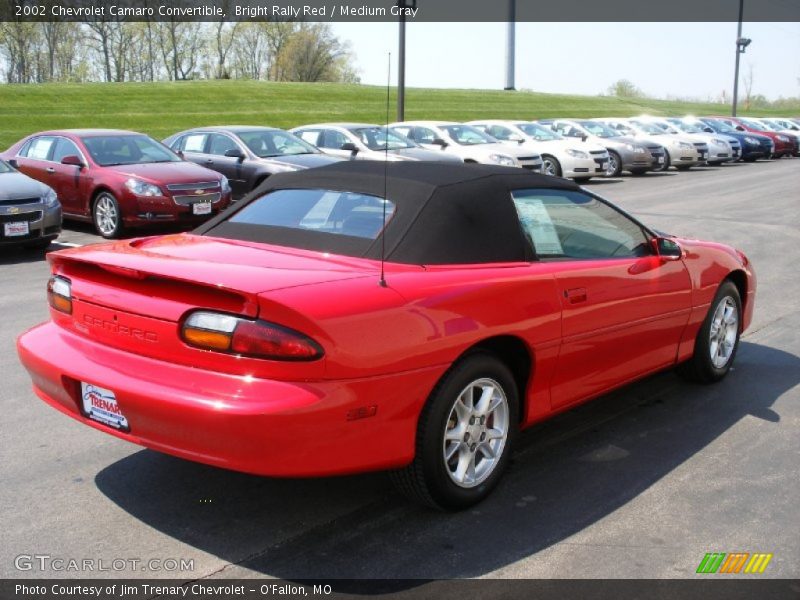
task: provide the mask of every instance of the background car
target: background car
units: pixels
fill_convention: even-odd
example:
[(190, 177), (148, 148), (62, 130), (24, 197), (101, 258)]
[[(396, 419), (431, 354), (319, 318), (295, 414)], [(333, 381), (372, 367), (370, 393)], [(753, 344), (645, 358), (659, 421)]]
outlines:
[(163, 143), (191, 162), (218, 172), (226, 176), (231, 187), (233, 198), (239, 198), (252, 190), (272, 174), (328, 165), (341, 159), (324, 155), (316, 148), (288, 132), (275, 128), (252, 126), (217, 126), (192, 129), (175, 134), (165, 139)]
[(649, 117), (637, 117), (636, 119), (656, 125), (669, 135), (674, 135), (689, 139), (695, 142), (704, 142), (708, 145), (707, 165), (717, 165), (738, 160), (740, 156), (740, 143), (734, 138), (705, 132), (701, 127), (687, 123), (675, 118), (661, 118)]
[(762, 126), (767, 130), (782, 134), (789, 138), (792, 143), (792, 156), (800, 156), (800, 133), (796, 129), (786, 126), (771, 118), (755, 118), (751, 120), (763, 125)]
[(774, 150), (774, 144), (770, 137), (762, 135), (738, 130), (728, 123), (722, 120), (705, 117), (686, 117), (685, 119), (691, 123), (695, 123), (708, 133), (718, 133), (734, 137), (739, 140), (741, 147), (741, 160), (748, 162), (752, 162), (760, 158), (769, 158)]
[(196, 224), (228, 206), (232, 194), (227, 177), (184, 160), (162, 144), (143, 134), (129, 131), (98, 129), (40, 131), (12, 145), (0, 158), (12, 161), (20, 171), (50, 186), (55, 190), (62, 205), (65, 218), (93, 222), (99, 234), (107, 238), (119, 237), (125, 227), (134, 227), (159, 222)]
[(592, 119), (603, 123), (619, 131), (623, 134), (634, 138), (649, 141), (663, 146), (666, 150), (665, 160), (663, 170), (673, 166), (678, 170), (687, 170), (694, 166), (705, 164), (708, 154), (708, 145), (704, 142), (700, 142), (679, 136), (669, 135), (655, 125), (630, 119), (610, 118)]
[(561, 176), (581, 181), (586, 181), (595, 176), (605, 177), (609, 164), (608, 151), (602, 146), (592, 143), (581, 143), (565, 138), (549, 128), (532, 122), (499, 120), (480, 120), (466, 123), (513, 147), (517, 146), (531, 149), (542, 157), (544, 173), (553, 176)]
[(474, 127), (460, 123), (444, 121), (407, 121), (400, 123), (394, 123), (389, 126), (392, 130), (431, 150), (452, 154), (464, 162), (491, 164), (520, 167), (539, 173), (543, 165), (540, 155), (532, 150), (509, 147)]
[(766, 129), (763, 124), (757, 122), (743, 117), (735, 117), (715, 116), (714, 119), (725, 122), (739, 131), (760, 134), (768, 137), (772, 140), (774, 147), (771, 158), (779, 158), (787, 155), (791, 155), (794, 149), (794, 145), (792, 139), (787, 135)]
[(606, 148), (609, 154), (609, 164), (605, 176), (616, 177), (626, 170), (634, 175), (640, 175), (652, 170), (659, 170), (663, 168), (666, 152), (661, 145), (637, 140), (633, 138), (624, 136), (618, 131), (596, 121), (586, 120), (556, 119), (546, 119), (537, 122), (548, 127), (566, 137), (599, 144)]
[[(225, 468), (264, 475), (315, 476), (390, 469), (399, 489), (416, 500), (441, 509), (464, 509), (486, 498), (502, 477), (519, 430), (636, 379), (676, 365), (685, 376), (708, 383), (723, 379), (732, 367), (741, 334), (751, 323), (757, 285), (752, 266), (744, 254), (726, 245), (659, 234), (605, 200), (566, 179), (495, 166), (399, 162), (348, 161), (317, 169), (274, 175), (244, 201), (191, 233), (89, 246), (51, 254), (50, 320), (22, 334), (16, 346), (38, 396), (66, 415), (107, 434), (177, 456)], [(121, 327), (143, 331), (142, 336), (118, 335)], [(113, 315), (116, 330), (102, 326)]]
[(390, 130), (384, 125), (356, 123), (323, 123), (321, 124), (305, 125), (291, 130), (294, 134), (328, 154), (342, 158), (357, 160), (422, 161), (461, 162), (458, 158), (436, 151), (427, 150), (418, 144), (399, 134)]
[(46, 248), (61, 233), (62, 216), (61, 207), (56, 194), (53, 189), (19, 172), (4, 161), (0, 160), (0, 246), (19, 245), (34, 248)]

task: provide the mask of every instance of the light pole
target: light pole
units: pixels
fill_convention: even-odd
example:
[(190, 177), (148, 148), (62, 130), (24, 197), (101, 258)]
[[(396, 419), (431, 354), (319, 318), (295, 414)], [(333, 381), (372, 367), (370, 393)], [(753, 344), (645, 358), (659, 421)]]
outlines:
[(398, 0), (397, 5), (400, 10), (399, 21), (399, 41), (398, 64), (398, 85), (397, 108), (397, 120), (401, 122), (405, 120), (404, 116), (405, 102), (405, 65), (406, 43), (406, 25), (405, 8), (416, 9), (417, 0)]
[(509, 10), (507, 27), (506, 48), (506, 77), (505, 90), (515, 90), (515, 8), (516, 0), (509, 0)]
[(747, 38), (742, 37), (742, 31), (743, 9), (744, 0), (740, 0), (739, 5), (739, 14), (736, 44), (735, 67), (735, 76), (733, 92), (732, 115), (735, 117), (737, 113), (739, 75), (740, 57), (741, 54), (745, 53), (745, 50), (752, 40)]

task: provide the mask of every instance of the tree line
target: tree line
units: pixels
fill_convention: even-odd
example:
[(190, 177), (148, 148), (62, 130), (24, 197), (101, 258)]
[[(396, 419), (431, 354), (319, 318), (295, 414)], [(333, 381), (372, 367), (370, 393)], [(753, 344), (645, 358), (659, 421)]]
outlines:
[(254, 80), (357, 83), (359, 79), (348, 43), (340, 41), (326, 23), (282, 22), (123, 22), (98, 20), (89, 22), (0, 22), (0, 77), (7, 83), (70, 82), (172, 81), (198, 79), (250, 79)]

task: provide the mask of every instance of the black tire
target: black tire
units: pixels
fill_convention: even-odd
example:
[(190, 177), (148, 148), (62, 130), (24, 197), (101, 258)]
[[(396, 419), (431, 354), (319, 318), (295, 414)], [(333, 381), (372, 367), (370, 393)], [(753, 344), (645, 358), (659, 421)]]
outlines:
[[(607, 177), (617, 177), (621, 174), (622, 170), (622, 162), (620, 156), (617, 152), (612, 150), (608, 150), (609, 158), (609, 167), (604, 175)], [(611, 169), (613, 164), (613, 170)]]
[(657, 172), (663, 172), (668, 171), (671, 165), (671, 158), (669, 152), (665, 150), (664, 155), (664, 161), (662, 165), (657, 165), (652, 169)]
[[(730, 280), (726, 280), (720, 286), (712, 302), (707, 315), (697, 335), (692, 358), (678, 366), (677, 372), (686, 379), (702, 383), (713, 383), (721, 380), (729, 371), (734, 361), (738, 348), (741, 332), (742, 303), (738, 289)], [(712, 360), (711, 332), (715, 314), (722, 303), (726, 302), (729, 298), (735, 307), (737, 320), (735, 338), (731, 352), (724, 365), (715, 364)]]
[[(519, 399), (517, 387), (510, 369), (492, 353), (476, 352), (466, 356), (453, 365), (442, 378), (431, 393), (420, 415), (417, 430), (415, 459), (407, 467), (391, 472), (390, 476), (397, 489), (410, 499), (437, 509), (458, 510), (467, 508), (485, 499), (498, 483), (507, 465), (518, 429)], [(458, 399), (468, 387), (479, 380), (488, 380), (497, 384), (505, 395), (507, 410), (507, 436), (497, 459), (483, 480), (472, 487), (464, 487), (457, 484), (451, 475), (444, 455), (445, 431), (451, 422), (451, 414)], [(477, 456), (475, 449), (476, 444), (472, 444), (472, 453), (482, 461), (486, 460), (482, 454)]]
[[(97, 194), (92, 204), (92, 221), (98, 234), (107, 239), (115, 239), (120, 237), (124, 228), (122, 214), (117, 200), (111, 192), (103, 190)], [(116, 216), (112, 220), (110, 211), (112, 208)], [(104, 218), (104, 215), (108, 215), (108, 219)]]
[[(543, 174), (561, 177), (563, 172), (559, 161), (554, 156), (545, 154), (541, 156), (543, 162), (542, 169)], [(548, 164), (549, 162), (552, 168), (552, 172), (548, 172)]]

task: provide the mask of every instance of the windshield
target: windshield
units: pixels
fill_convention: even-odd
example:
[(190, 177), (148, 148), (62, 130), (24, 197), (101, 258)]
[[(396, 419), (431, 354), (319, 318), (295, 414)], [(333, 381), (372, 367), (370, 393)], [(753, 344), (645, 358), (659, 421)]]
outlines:
[(548, 141), (564, 139), (561, 135), (550, 129), (534, 123), (526, 123), (516, 123), (516, 126), (523, 132), (537, 141)]
[(691, 133), (695, 134), (702, 133), (706, 133), (699, 125), (685, 122), (681, 121), (673, 121), (672, 123), (681, 130), (687, 133)]
[(441, 127), (446, 131), (453, 141), (461, 145), (473, 145), (493, 143), (497, 143), (495, 139), (473, 127), (466, 125), (450, 125)]
[(320, 153), (315, 147), (302, 140), (291, 133), (278, 130), (254, 130), (237, 132), (238, 137), (256, 156), (263, 158), (303, 154)]
[(722, 121), (712, 120), (710, 119), (704, 123), (706, 123), (713, 129), (718, 133), (739, 133), (736, 129), (726, 122)]
[(632, 124), (636, 126), (639, 130), (645, 133), (652, 135), (663, 135), (665, 130), (655, 124), (639, 121), (631, 121)]
[(110, 135), (83, 137), (81, 139), (93, 160), (100, 166), (109, 166), (167, 162), (181, 162), (181, 158), (165, 147), (146, 135), (138, 134), (134, 135)]
[(785, 128), (780, 125), (780, 124), (773, 120), (769, 119), (762, 119), (761, 121), (771, 128), (771, 130), (776, 131), (780, 131)]
[(622, 133), (602, 123), (594, 121), (581, 121), (578, 123), (592, 135), (602, 138), (607, 138), (618, 137), (622, 135)]
[(349, 129), (349, 131), (358, 137), (361, 142), (371, 150), (377, 151), (405, 149), (418, 147), (412, 141), (392, 131), (388, 131), (386, 127), (363, 127)]
[(1, 160), (0, 161), (0, 174), (14, 172), (14, 171), (8, 164)]
[(758, 130), (764, 130), (768, 131), (770, 130), (767, 125), (762, 124), (748, 119), (740, 118), (739, 120), (746, 126)]

